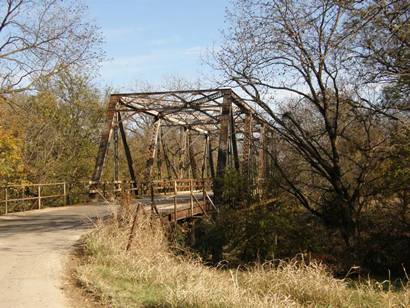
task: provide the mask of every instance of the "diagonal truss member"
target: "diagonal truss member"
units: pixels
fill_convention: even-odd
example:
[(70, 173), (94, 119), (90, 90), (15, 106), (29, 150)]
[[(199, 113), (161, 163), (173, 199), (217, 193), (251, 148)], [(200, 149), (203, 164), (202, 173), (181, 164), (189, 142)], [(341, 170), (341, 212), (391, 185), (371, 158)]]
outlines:
[[(126, 93), (111, 94), (109, 101), (94, 170), (90, 184), (90, 195), (94, 196), (101, 180), (112, 134), (116, 135), (116, 150), (119, 140), (117, 135), (119, 130), (131, 181), (137, 194), (137, 178), (142, 179), (144, 185), (152, 181), (154, 164), (160, 145), (162, 154), (166, 159), (167, 169), (173, 169), (173, 176), (177, 176), (175, 167), (170, 162), (171, 153), (162, 153), (169, 150), (169, 146), (164, 146), (164, 140), (158, 141), (163, 129), (170, 127), (180, 127), (187, 133), (187, 148), (191, 173), (194, 178), (207, 174), (212, 177), (221, 178), (229, 164), (244, 175), (249, 177), (252, 158), (254, 138), (262, 138), (274, 127), (260, 115), (231, 89), (217, 89)], [(132, 155), (127, 138), (127, 121), (140, 114), (154, 118), (154, 123), (146, 155), (145, 169), (141, 175), (135, 173)], [(260, 141), (262, 148), (257, 155), (261, 171), (259, 176), (263, 176), (268, 168), (264, 151), (273, 148), (266, 145), (268, 138)], [(204, 136), (205, 143), (200, 146), (202, 153), (202, 165), (196, 162), (198, 150), (194, 150), (194, 135), (200, 135)], [(115, 161), (115, 180), (119, 180), (118, 161)], [(255, 137), (252, 131), (259, 131), (263, 128), (263, 132)], [(119, 159), (118, 151), (114, 158)], [(209, 169), (206, 173), (204, 168)]]

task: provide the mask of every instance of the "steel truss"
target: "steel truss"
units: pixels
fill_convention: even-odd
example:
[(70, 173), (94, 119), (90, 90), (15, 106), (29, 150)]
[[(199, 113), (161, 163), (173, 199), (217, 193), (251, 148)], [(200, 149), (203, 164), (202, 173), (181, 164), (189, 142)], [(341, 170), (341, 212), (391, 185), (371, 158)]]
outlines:
[[(196, 179), (201, 178), (221, 178), (228, 167), (235, 169), (248, 179), (254, 182), (270, 173), (271, 163), (269, 152), (273, 150), (271, 125), (231, 89), (227, 88), (216, 89), (130, 93), (111, 94), (105, 118), (105, 125), (102, 132), (94, 170), (90, 184), (90, 196), (94, 196), (101, 180), (109, 146), (111, 139), (114, 143), (114, 180), (119, 186), (119, 157), (118, 153), (119, 133), (124, 150), (131, 181), (137, 194), (137, 177), (135, 173), (132, 155), (128, 144), (126, 131), (123, 123), (131, 118), (142, 114), (152, 118), (152, 124), (148, 135), (149, 145), (145, 155), (145, 170), (143, 176), (143, 185), (152, 182), (155, 167), (161, 171), (162, 161), (157, 161), (157, 166), (155, 166), (156, 155), (160, 152), (168, 171), (168, 178), (184, 178), (184, 171), (189, 170), (188, 177)], [(180, 127), (180, 134), (181, 140), (178, 154), (181, 158), (178, 166), (171, 164), (167, 147), (163, 137), (164, 131), (172, 127)], [(193, 149), (194, 144), (202, 141), (202, 153), (196, 153)], [(221, 188), (214, 187), (215, 200), (221, 193)]]

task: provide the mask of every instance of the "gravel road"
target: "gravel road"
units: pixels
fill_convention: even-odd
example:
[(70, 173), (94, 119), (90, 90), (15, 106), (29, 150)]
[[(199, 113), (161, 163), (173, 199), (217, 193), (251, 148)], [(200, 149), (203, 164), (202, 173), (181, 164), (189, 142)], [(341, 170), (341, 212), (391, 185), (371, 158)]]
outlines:
[(0, 216), (0, 308), (31, 308), (50, 307), (54, 308), (69, 307), (69, 302), (64, 293), (64, 283), (63, 276), (65, 263), (68, 259), (70, 251), (78, 239), (90, 229), (94, 219), (110, 214), (111, 209), (107, 206), (101, 205), (84, 205), (78, 206), (51, 208), (3, 216)]

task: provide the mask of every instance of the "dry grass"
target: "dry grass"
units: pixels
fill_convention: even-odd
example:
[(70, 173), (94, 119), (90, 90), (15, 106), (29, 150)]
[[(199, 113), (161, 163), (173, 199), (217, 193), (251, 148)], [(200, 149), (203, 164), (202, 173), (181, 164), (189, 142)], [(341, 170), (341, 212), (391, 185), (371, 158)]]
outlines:
[(171, 252), (164, 232), (158, 221), (152, 220), (140, 213), (133, 243), (129, 251), (125, 250), (130, 232), (132, 220), (125, 217), (115, 217), (106, 223), (100, 222), (94, 231), (85, 240), (88, 258), (85, 263), (78, 268), (77, 275), (79, 282), (89, 291), (99, 297), (103, 303), (118, 307), (408, 307), (410, 303), (410, 293), (407, 285), (399, 292), (389, 290), (383, 292), (382, 285), (372, 283), (349, 286), (348, 281), (335, 279), (321, 264), (304, 265), (300, 262), (281, 263), (278, 268), (267, 264), (243, 271), (232, 271), (206, 267), (198, 260), (193, 258), (177, 256)]

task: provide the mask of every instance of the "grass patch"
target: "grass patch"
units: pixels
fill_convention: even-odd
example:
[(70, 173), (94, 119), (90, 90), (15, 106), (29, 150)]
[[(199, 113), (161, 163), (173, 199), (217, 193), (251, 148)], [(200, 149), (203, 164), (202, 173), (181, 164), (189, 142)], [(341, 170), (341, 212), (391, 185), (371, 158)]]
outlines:
[(346, 280), (335, 279), (323, 265), (316, 263), (305, 264), (299, 261), (285, 262), (274, 265), (270, 263), (239, 270), (224, 270), (205, 266), (196, 258), (189, 256), (178, 256), (173, 253), (161, 224), (140, 212), (136, 222), (135, 236), (130, 250), (126, 250), (134, 214), (116, 215), (110, 220), (98, 223), (96, 229), (85, 238), (86, 256), (84, 262), (77, 270), (77, 278), (83, 287), (92, 292), (105, 304), (117, 307), (408, 307), (410, 303), (410, 292), (407, 284), (401, 286), (400, 291), (391, 287), (385, 290), (385, 284), (368, 281), (354, 284)]

